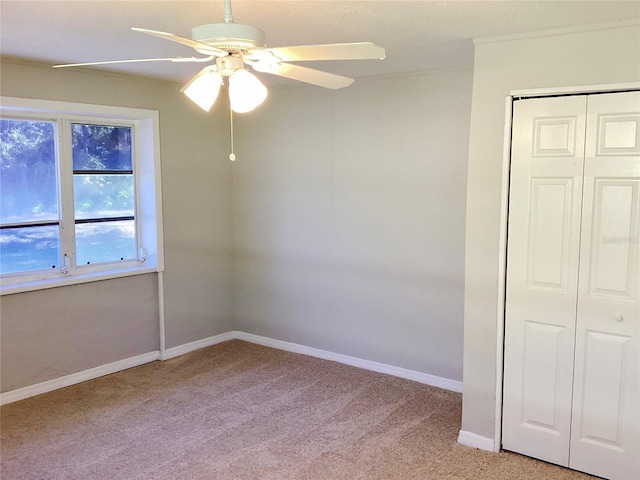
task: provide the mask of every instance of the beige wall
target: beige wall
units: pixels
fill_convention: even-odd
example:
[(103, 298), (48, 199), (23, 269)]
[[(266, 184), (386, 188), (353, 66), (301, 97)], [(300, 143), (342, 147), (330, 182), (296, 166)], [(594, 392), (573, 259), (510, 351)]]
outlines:
[[(457, 380), (462, 378), (463, 261), (466, 157), (472, 72), (468, 70), (362, 81), (344, 91), (334, 92), (307, 86), (273, 89), (267, 104), (250, 116), (236, 115), (236, 163), (227, 161), (228, 128), (224, 106), (209, 116), (195, 109), (178, 93), (179, 85), (139, 78), (77, 70), (51, 71), (48, 66), (5, 59), (2, 65), (2, 95), (156, 109), (160, 111), (165, 253), (165, 302), (167, 347), (177, 346), (235, 328)], [(156, 275), (2, 297), (3, 392), (153, 350), (159, 347)], [(235, 214), (235, 273), (232, 243), (232, 209)], [(234, 274), (236, 306), (233, 322)]]
[(495, 424), (497, 345), (497, 312), (504, 307), (498, 303), (498, 281), (503, 272), (498, 271), (501, 212), (501, 186), (502, 182), (505, 110), (505, 99), (512, 90), (552, 87), (565, 87), (608, 84), (640, 81), (640, 26), (622, 27), (564, 33), (514, 40), (480, 44), (476, 46), (473, 87), (467, 192), (464, 346), (464, 373), (463, 430), (493, 439)]
[(9, 391), (141, 354), (157, 350), (159, 334), (157, 288), (156, 275), (140, 275), (125, 278), (3, 296), (1, 300), (1, 360), (2, 392)]
[[(232, 266), (231, 165), (227, 158), (228, 125), (226, 116), (219, 113), (206, 114), (184, 99), (179, 84), (77, 69), (53, 70), (47, 65), (2, 59), (0, 93), (7, 96), (152, 109), (160, 112), (160, 127), (165, 254), (164, 294), (165, 302), (166, 346), (172, 347), (232, 330)], [(14, 389), (154, 350), (159, 349), (157, 274), (152, 274), (138, 278), (129, 278), (0, 297), (2, 339), (2, 392)]]
[(472, 73), (471, 69), (392, 78), (360, 80), (345, 90), (331, 91), (305, 86), (272, 90), (268, 102), (255, 113), (237, 119), (238, 159), (234, 165), (234, 232), (236, 251), (235, 285), (236, 289), (235, 316), (239, 330), (397, 366), (458, 381), (462, 379), (465, 188)]

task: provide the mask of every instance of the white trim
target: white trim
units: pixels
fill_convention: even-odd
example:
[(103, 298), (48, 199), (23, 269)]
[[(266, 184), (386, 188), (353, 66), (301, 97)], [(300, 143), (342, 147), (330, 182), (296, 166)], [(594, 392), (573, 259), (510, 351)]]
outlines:
[(31, 397), (90, 380), (138, 366), (158, 360), (166, 360), (206, 347), (237, 338), (237, 332), (232, 331), (226, 333), (198, 340), (162, 351), (158, 350), (125, 359), (46, 381), (0, 394), (0, 405), (11, 403)]
[(640, 17), (635, 19), (615, 21), (600, 23), (556, 28), (516, 34), (494, 36), (490, 37), (482, 37), (473, 39), (474, 45), (495, 43), (518, 40), (523, 40), (533, 38), (546, 37), (579, 33), (585, 32), (605, 30), (632, 27), (640, 25)]
[(236, 331), (231, 331), (225, 333), (209, 337), (174, 347), (166, 349), (161, 353), (160, 360), (167, 360), (203, 348), (215, 345), (220, 343), (238, 338)]
[(411, 380), (420, 383), (460, 393), (462, 392), (462, 382), (389, 365), (314, 348), (239, 331), (230, 331), (225, 333), (209, 337), (171, 348), (151, 352), (111, 363), (0, 394), (0, 405), (7, 404), (89, 380), (158, 360), (166, 360), (227, 341), (236, 339), (277, 349), (306, 355)]
[(163, 272), (158, 272), (158, 306), (159, 332), (160, 354), (162, 358), (166, 349), (165, 309), (164, 292), (164, 283)]
[(80, 274), (64, 277), (51, 278), (11, 284), (4, 284), (0, 283), (0, 296), (59, 287), (75, 285), (95, 281), (99, 281), (158, 272), (158, 270), (154, 267), (139, 266), (122, 269)]
[(640, 90), (640, 82), (629, 82), (626, 83), (603, 85), (580, 86), (570, 87), (554, 87), (530, 89), (514, 90), (510, 92), (510, 98), (539, 97), (553, 95), (565, 95), (578, 94), (583, 95), (593, 93), (597, 93), (618, 92)]
[(332, 361), (368, 370), (391, 375), (424, 384), (460, 393), (462, 392), (462, 382), (407, 369), (336, 353), (302, 345), (238, 331), (235, 331), (235, 338), (241, 340), (290, 352), (297, 353)]
[(503, 162), (502, 171), (500, 224), (498, 262), (498, 300), (497, 323), (496, 362), (496, 396), (493, 445), (496, 452), (500, 451), (501, 444), (502, 424), (503, 357), (504, 335), (504, 309), (506, 297), (506, 273), (507, 251), (508, 215), (510, 177), (510, 163), (513, 96), (507, 96), (505, 100), (505, 116), (503, 158), (508, 160)]
[(475, 434), (471, 432), (460, 430), (457, 442), (468, 447), (475, 448), (491, 452), (495, 452), (494, 445), (494, 441), (490, 438)]
[(0, 405), (7, 404), (76, 384), (114, 373), (151, 362), (159, 360), (160, 356), (158, 351), (153, 351), (133, 357), (121, 360), (68, 375), (29, 386), (21, 388), (0, 394)]
[(122, 119), (139, 120), (143, 120), (151, 118), (155, 120), (159, 119), (158, 110), (152, 110), (127, 107), (118, 107), (103, 105), (38, 99), (2, 96), (0, 99), (0, 106), (4, 109), (9, 111), (35, 113), (48, 113), (52, 111), (60, 112), (61, 115), (70, 115), (74, 116), (79, 115), (100, 118), (106, 116), (113, 116)]

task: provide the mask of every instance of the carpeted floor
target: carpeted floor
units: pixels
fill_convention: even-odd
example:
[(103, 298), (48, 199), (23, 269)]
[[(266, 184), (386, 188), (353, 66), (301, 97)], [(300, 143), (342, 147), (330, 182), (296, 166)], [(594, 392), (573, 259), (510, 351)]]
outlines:
[(459, 445), (456, 440), (460, 426), (461, 395), (408, 381), (306, 356), (283, 352), (239, 341), (231, 341), (163, 362), (156, 362), (1, 407), (1, 480), (60, 479), (94, 480), (263, 479), (355, 480), (394, 479), (487, 479), (584, 480), (592, 477), (511, 453), (492, 454)]

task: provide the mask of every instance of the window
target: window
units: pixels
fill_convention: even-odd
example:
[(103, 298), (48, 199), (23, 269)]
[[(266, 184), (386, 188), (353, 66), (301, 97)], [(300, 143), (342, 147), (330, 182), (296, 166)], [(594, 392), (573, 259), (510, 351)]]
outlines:
[(0, 276), (3, 293), (8, 293), (161, 270), (162, 264), (157, 112), (144, 110), (6, 98), (0, 98)]
[(83, 265), (137, 259), (134, 197), (134, 177), (132, 153), (132, 126), (97, 125), (72, 123), (73, 194), (74, 199), (76, 252), (76, 264)]
[(0, 274), (7, 274), (60, 267), (60, 220), (58, 198), (57, 163), (55, 122), (8, 119), (0, 119)]

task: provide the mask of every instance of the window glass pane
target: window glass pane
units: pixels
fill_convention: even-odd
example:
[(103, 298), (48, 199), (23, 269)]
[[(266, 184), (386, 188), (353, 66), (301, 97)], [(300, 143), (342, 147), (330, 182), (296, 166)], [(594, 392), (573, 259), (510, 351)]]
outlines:
[(60, 257), (59, 248), (59, 226), (43, 226), (40, 227), (11, 228), (0, 230), (0, 273), (2, 274), (54, 268), (60, 266), (59, 261)]
[(114, 126), (77, 124), (72, 124), (73, 170), (132, 170), (132, 159), (131, 128)]
[(135, 225), (133, 220), (89, 223), (76, 225), (76, 262), (77, 266), (99, 263), (136, 259)]
[(100, 175), (91, 174), (87, 175), (74, 175), (75, 219), (100, 218), (134, 216), (134, 176), (129, 174), (119, 175)]
[(31, 121), (0, 119), (0, 223), (16, 223), (58, 219), (58, 200), (55, 143), (55, 130), (53, 122)]

